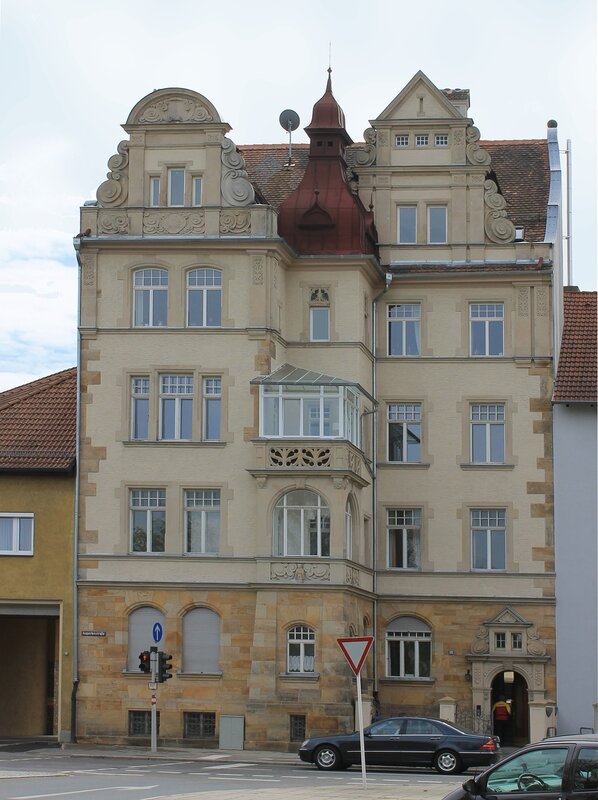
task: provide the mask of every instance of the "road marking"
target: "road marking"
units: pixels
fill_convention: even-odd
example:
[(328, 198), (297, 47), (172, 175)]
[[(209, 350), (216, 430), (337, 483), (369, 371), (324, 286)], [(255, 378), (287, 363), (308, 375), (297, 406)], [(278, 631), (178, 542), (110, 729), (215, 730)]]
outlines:
[(253, 766), (249, 763), (245, 762), (241, 762), (237, 763), (228, 763), (224, 765), (209, 766), (203, 769), (205, 773), (209, 770), (215, 770), (230, 769), (244, 767)]
[(235, 776), (228, 776), (210, 775), (208, 780), (217, 780), (240, 781), (270, 782), (280, 783), (280, 780), (275, 778), (258, 778)]
[(156, 788), (158, 788), (159, 784), (146, 786), (127, 786), (105, 787), (69, 791), (67, 792), (50, 793), (24, 796), (15, 796), (9, 800), (39, 800), (40, 798), (59, 797), (63, 797), (67, 795), (85, 794), (93, 792), (112, 791), (138, 791)]
[(212, 755), (203, 756), (198, 759), (201, 760), (225, 760), (231, 757), (227, 755), (211, 754)]

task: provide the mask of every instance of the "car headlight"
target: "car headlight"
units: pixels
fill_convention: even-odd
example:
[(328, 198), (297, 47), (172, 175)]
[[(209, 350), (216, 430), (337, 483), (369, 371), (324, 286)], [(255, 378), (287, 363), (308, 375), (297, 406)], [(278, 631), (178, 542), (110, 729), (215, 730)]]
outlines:
[(308, 739), (304, 741), (303, 742), (300, 749), (306, 748), (309, 743), (310, 740)]

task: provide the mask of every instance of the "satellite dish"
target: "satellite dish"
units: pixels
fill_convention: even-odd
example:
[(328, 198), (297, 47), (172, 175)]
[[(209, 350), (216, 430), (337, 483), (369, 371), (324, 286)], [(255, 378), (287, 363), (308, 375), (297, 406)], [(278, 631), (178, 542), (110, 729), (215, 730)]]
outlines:
[(279, 117), (279, 121), (282, 128), (290, 133), (298, 128), (300, 121), (299, 115), (293, 110), (288, 109), (281, 112)]

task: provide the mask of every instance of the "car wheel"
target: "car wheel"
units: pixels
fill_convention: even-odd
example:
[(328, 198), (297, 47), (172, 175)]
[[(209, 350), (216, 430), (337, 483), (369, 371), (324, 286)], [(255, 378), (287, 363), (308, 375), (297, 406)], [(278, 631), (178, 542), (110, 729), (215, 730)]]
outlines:
[(461, 771), (461, 763), (459, 758), (453, 751), (447, 750), (441, 750), (435, 756), (434, 761), (434, 765), (437, 771), (442, 774), (454, 774)]
[(342, 768), (342, 764), (339, 752), (334, 746), (326, 745), (319, 747), (315, 753), (314, 762), (319, 770), (333, 770)]

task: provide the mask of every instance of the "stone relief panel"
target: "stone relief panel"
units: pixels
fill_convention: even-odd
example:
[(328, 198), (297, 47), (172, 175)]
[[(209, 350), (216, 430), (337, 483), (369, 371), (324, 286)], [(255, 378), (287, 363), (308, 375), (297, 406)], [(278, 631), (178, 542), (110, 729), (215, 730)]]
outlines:
[(480, 137), (480, 131), (474, 126), (468, 126), (466, 133), (466, 154), (468, 162), (475, 165), (489, 165), (491, 162), (491, 158), (489, 153), (481, 148), (482, 147), (478, 144)]
[(154, 235), (163, 234), (172, 235), (205, 234), (205, 213), (202, 209), (192, 211), (170, 211), (158, 212), (148, 211), (143, 214), (143, 235)]
[(125, 204), (128, 196), (129, 143), (126, 141), (121, 141), (117, 148), (117, 154), (113, 155), (108, 161), (108, 167), (110, 171), (107, 174), (107, 180), (102, 183), (98, 188), (96, 195), (97, 200), (101, 207), (121, 206)]
[(101, 212), (98, 217), (98, 234), (121, 235), (129, 234), (129, 219), (128, 214), (108, 212)]
[(246, 211), (220, 211), (219, 230), (221, 234), (242, 234), (251, 232), (251, 219), (250, 212)]
[(489, 631), (485, 626), (481, 626), (478, 631), (475, 639), (471, 647), (472, 653), (481, 654), (489, 653)]
[(81, 259), (82, 263), (82, 280), (84, 286), (94, 286), (96, 279), (96, 265), (97, 255), (83, 255)]
[(243, 157), (238, 151), (233, 141), (223, 136), (221, 157), (222, 165), (221, 186), (222, 204), (232, 206), (246, 206), (255, 203), (255, 193), (252, 185), (248, 178), (248, 174), (245, 168), (245, 161)]
[(355, 151), (355, 164), (362, 167), (374, 165), (376, 162), (376, 141), (377, 135), (375, 129), (371, 128), (367, 128), (364, 132), (364, 137), (365, 143), (364, 147)]
[(321, 565), (309, 563), (294, 563), (281, 563), (271, 564), (270, 577), (271, 581), (323, 582), (330, 581), (330, 566), (326, 564)]
[(345, 583), (349, 585), (358, 587), (360, 584), (360, 573), (359, 569), (352, 567), (346, 567)]
[(523, 317), (529, 317), (529, 291), (527, 287), (519, 287), (517, 297), (517, 302), (518, 316)]
[(213, 117), (209, 110), (200, 103), (190, 98), (173, 95), (162, 98), (141, 110), (135, 121), (140, 124), (148, 124), (178, 122), (187, 122), (196, 123), (213, 121)]
[(264, 281), (264, 256), (254, 256), (252, 259), (252, 283), (255, 285), (262, 285)]
[(497, 184), (493, 180), (487, 179), (484, 183), (484, 202), (486, 207), (485, 218), (485, 231), (487, 236), (492, 242), (501, 243), (506, 243), (514, 241), (515, 237), (515, 228), (513, 224), (507, 217), (505, 198), (499, 193)]
[(269, 450), (269, 465), (277, 467), (330, 467), (332, 463), (332, 452), (330, 448), (320, 447), (307, 447), (303, 448), (291, 447), (271, 447)]
[(549, 312), (548, 306), (549, 302), (548, 297), (549, 299), (548, 291), (546, 287), (537, 287), (535, 296), (536, 302), (536, 312), (538, 316), (547, 316)]

